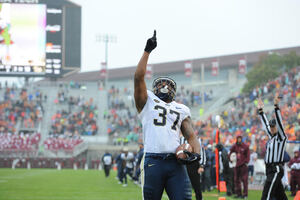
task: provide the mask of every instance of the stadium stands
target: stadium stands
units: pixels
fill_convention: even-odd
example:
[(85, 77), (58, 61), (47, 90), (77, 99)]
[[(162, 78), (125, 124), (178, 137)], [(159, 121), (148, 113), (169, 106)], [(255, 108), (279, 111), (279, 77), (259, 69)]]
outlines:
[[(231, 146), (235, 141), (235, 136), (242, 135), (244, 140), (257, 151), (260, 156), (264, 155), (266, 140), (267, 142), (267, 137), (262, 130), (260, 121), (256, 112), (256, 106), (257, 102), (256, 98), (260, 95), (264, 101), (265, 105), (269, 108), (267, 114), (271, 117), (273, 105), (273, 98), (276, 90), (278, 90), (283, 97), (283, 102), (281, 106), (281, 109), (286, 132), (288, 135), (289, 140), (300, 140), (300, 72), (300, 67), (292, 69), (289, 73), (284, 73), (274, 80), (270, 81), (266, 84), (253, 90), (249, 95), (240, 95), (230, 100), (232, 104), (231, 109), (223, 110), (221, 114), (221, 140), (224, 145)], [(213, 143), (214, 134), (213, 127), (216, 123), (214, 118), (211, 117), (204, 121), (196, 121), (195, 124), (196, 130), (206, 141), (206, 143)]]
[[(103, 135), (109, 138), (108, 143), (117, 145), (136, 144), (141, 137), (141, 127), (134, 104), (132, 82), (125, 84), (120, 80), (114, 80), (108, 84), (108, 92), (99, 90), (99, 84), (88, 82), (81, 83), (75, 81), (59, 82), (52, 85), (34, 84), (24, 89), (19, 89), (15, 87), (5, 87), (0, 90), (1, 97), (0, 102), (0, 133), (20, 134), (21, 130), (28, 130), (40, 133), (40, 139), (32, 148), (36, 150), (39, 144), (44, 150), (53, 152), (62, 151), (71, 152), (87, 138), (92, 137), (89, 141), (93, 142), (93, 136)], [(219, 82), (206, 71), (205, 102), (205, 112), (201, 113), (202, 106), (201, 91), (201, 81), (194, 80), (187, 84), (187, 79), (182, 75), (176, 74), (175, 76), (178, 86), (176, 101), (185, 104), (191, 108), (196, 133), (203, 137), (205, 143), (213, 143), (212, 139), (214, 135), (216, 125), (215, 118), (216, 114), (221, 114), (221, 140), (229, 147), (235, 140), (235, 135), (244, 135), (244, 140), (261, 154), (263, 153), (266, 137), (260, 130), (260, 123), (257, 117), (255, 108), (256, 98), (260, 93), (263, 98), (268, 111), (271, 107), (274, 90), (280, 88), (284, 104), (282, 108), (285, 125), (290, 140), (299, 140), (300, 135), (299, 130), (299, 67), (271, 81), (248, 94), (232, 95), (241, 89), (241, 84), (227, 84), (229, 72), (223, 69), (219, 73)], [(197, 119), (203, 114), (201, 120)], [(7, 149), (7, 146), (1, 148)]]
[(17, 131), (16, 127), (18, 124), (19, 128), (36, 128), (43, 118), (42, 93), (38, 90), (29, 93), (26, 89), (18, 89), (13, 87), (11, 88), (4, 88), (3, 98), (0, 102), (0, 126), (9, 132), (13, 132), (13, 133)]
[(51, 130), (49, 135), (57, 135), (64, 134), (69, 136), (78, 135), (95, 135), (97, 132), (98, 128), (96, 122), (97, 114), (97, 107), (93, 105), (91, 100), (91, 102), (87, 102), (84, 104), (80, 106), (79, 105), (69, 104), (69, 111), (64, 110), (58, 111), (53, 115), (51, 119), (52, 121)]
[(0, 101), (0, 150), (3, 155), (12, 155), (23, 152), (27, 155), (32, 155), (37, 153), (39, 143), (41, 139), (41, 135), (38, 127), (40, 127), (43, 117), (43, 103), (44, 97), (40, 90), (35, 89), (29, 90), (24, 88), (20, 89), (14, 86), (10, 87), (6, 86), (0, 90), (2, 97)]

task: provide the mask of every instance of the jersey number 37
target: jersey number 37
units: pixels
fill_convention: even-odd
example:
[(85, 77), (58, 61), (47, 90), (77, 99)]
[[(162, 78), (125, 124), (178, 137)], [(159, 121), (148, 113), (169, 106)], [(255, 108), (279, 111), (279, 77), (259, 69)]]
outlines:
[[(166, 125), (166, 121), (167, 109), (159, 105), (157, 105), (153, 108), (156, 110), (158, 110), (159, 114), (159, 119), (154, 119), (153, 123), (155, 124), (153, 125), (160, 126), (164, 126)], [(176, 115), (176, 118), (172, 126), (171, 125), (171, 129), (175, 130), (176, 132), (176, 126), (179, 121), (180, 117), (180, 113), (176, 112), (178, 111), (170, 110), (170, 114)]]

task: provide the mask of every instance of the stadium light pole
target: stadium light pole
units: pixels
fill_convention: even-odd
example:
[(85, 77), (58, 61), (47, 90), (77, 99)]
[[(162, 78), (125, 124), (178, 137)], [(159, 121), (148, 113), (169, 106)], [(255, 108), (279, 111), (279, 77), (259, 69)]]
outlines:
[(116, 43), (117, 41), (117, 37), (113, 35), (107, 34), (97, 34), (96, 37), (96, 42), (99, 43), (104, 43), (105, 45), (105, 59), (106, 69), (105, 84), (105, 88), (107, 88), (108, 72), (108, 44), (111, 43)]

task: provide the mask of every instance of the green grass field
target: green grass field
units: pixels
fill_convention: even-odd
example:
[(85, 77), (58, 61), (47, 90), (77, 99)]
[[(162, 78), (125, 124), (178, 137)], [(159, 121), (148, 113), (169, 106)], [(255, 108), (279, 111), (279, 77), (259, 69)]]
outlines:
[[(62, 170), (60, 171), (52, 169), (33, 169), (29, 170), (25, 169), (18, 169), (14, 170), (8, 169), (0, 169), (0, 200), (135, 200), (142, 199), (141, 194), (141, 188), (130, 181), (129, 180), (128, 187), (123, 187), (117, 183), (115, 177), (116, 173), (112, 172), (110, 178), (104, 178), (104, 171), (92, 170), (85, 171), (83, 170)], [(204, 193), (204, 200), (214, 200), (219, 198), (216, 191)], [(250, 191), (248, 200), (256, 200), (260, 199), (261, 191)], [(165, 193), (162, 199), (167, 200)], [(227, 196), (226, 200), (230, 200), (235, 198), (228, 198)]]

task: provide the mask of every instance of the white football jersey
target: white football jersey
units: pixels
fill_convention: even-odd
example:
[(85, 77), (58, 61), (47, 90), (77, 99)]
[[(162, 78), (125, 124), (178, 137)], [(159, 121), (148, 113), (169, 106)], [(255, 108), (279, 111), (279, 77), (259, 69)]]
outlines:
[(126, 162), (126, 167), (130, 168), (134, 168), (133, 167), (134, 154), (132, 152), (128, 152), (126, 156), (125, 153), (122, 153), (121, 155), (121, 159), (125, 160)]
[(112, 163), (112, 156), (111, 155), (107, 155), (103, 157), (103, 161), (105, 165), (111, 165)]
[(144, 151), (148, 153), (175, 153), (176, 149), (180, 144), (180, 129), (182, 121), (186, 118), (190, 116), (190, 109), (186, 106), (182, 104), (177, 103), (173, 100), (171, 103), (167, 103), (158, 98), (152, 91), (147, 90), (148, 97), (147, 101), (139, 115), (142, 123), (144, 143)]

